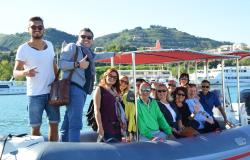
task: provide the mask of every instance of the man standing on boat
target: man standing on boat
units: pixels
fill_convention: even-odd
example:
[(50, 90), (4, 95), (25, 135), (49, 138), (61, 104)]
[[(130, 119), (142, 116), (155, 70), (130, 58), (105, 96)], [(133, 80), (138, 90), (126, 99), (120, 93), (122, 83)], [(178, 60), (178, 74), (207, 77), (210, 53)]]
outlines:
[(48, 139), (51, 141), (58, 141), (58, 124), (60, 120), (60, 116), (59, 107), (53, 107), (48, 105), (48, 101), (50, 89), (49, 85), (54, 81), (57, 70), (56, 64), (54, 62), (54, 55), (55, 57), (54, 49), (52, 43), (43, 39), (44, 30), (44, 26), (42, 18), (38, 17), (33, 17), (29, 19), (28, 31), (31, 36), (30, 40), (22, 45), (18, 48), (16, 56), (16, 60), (14, 68), (13, 73), (15, 77), (26, 77), (27, 83), (28, 108), (29, 114), (29, 122), (32, 129), (31, 134), (37, 136), (41, 135), (40, 131), (40, 127), (42, 122), (42, 115), (44, 110), (46, 111), (49, 121), (49, 132)]
[(214, 114), (213, 116), (213, 111), (214, 105), (217, 109), (218, 108), (222, 115), (223, 116), (225, 125), (230, 125), (228, 126), (232, 127), (232, 125), (227, 119), (227, 117), (224, 109), (221, 105), (221, 103), (219, 99), (214, 93), (209, 91), (210, 87), (210, 82), (207, 80), (203, 80), (201, 83), (202, 91), (199, 92), (200, 102), (204, 108), (206, 112), (208, 112), (213, 118), (215, 122)]
[[(71, 80), (70, 97), (70, 104), (67, 105), (62, 126), (60, 130), (61, 134), (61, 140), (65, 142), (80, 142), (80, 131), (82, 128), (83, 107), (86, 99), (87, 94), (91, 95), (93, 89), (95, 78), (96, 71), (95, 70), (95, 61), (99, 59), (111, 58), (115, 54), (112, 52), (100, 53), (96, 54), (92, 52), (91, 47), (93, 43), (94, 33), (88, 28), (83, 28), (79, 33), (78, 37), (78, 41), (75, 43), (70, 43), (64, 47), (61, 54), (59, 66), (63, 73), (63, 78), (67, 78), (71, 70), (74, 70), (72, 76)], [(74, 62), (74, 56), (76, 52), (76, 48), (78, 48), (77, 62)]]

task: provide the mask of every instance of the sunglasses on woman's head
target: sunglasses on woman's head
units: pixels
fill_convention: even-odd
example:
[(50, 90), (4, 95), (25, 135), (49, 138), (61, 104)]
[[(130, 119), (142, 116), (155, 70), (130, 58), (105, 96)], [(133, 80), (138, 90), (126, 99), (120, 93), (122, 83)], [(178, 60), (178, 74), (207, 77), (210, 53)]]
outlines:
[(93, 36), (81, 35), (82, 40), (83, 39), (87, 38), (88, 40), (92, 40), (93, 38)]

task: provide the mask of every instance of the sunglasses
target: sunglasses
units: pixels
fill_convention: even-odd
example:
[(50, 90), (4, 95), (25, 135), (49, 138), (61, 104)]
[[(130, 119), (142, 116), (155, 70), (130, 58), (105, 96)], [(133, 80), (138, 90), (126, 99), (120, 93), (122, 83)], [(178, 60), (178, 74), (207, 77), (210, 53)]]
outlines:
[(118, 76), (114, 76), (111, 74), (106, 75), (110, 78), (114, 79), (115, 80), (119, 79), (118, 78)]
[(165, 92), (164, 93), (168, 90), (157, 90), (158, 94), (159, 93)]
[(33, 30), (39, 29), (38, 30), (40, 31), (44, 29), (45, 28), (41, 25), (35, 26), (37, 25), (33, 25), (29, 27)]
[(202, 88), (209, 88), (209, 86), (202, 86)]
[(129, 83), (129, 82), (124, 80), (120, 80), (121, 83), (124, 83), (128, 85)]
[(180, 80), (188, 80), (188, 78), (180, 78)]
[(141, 89), (141, 92), (144, 92), (149, 93), (151, 90), (151, 88), (144, 88), (146, 89)]
[(174, 84), (168, 84), (168, 86), (176, 87), (176, 85)]
[(80, 37), (83, 39), (87, 38), (88, 40), (92, 40), (93, 38), (93, 36), (81, 35)]
[(185, 97), (185, 94), (179, 93), (177, 93), (178, 96), (182, 96)]

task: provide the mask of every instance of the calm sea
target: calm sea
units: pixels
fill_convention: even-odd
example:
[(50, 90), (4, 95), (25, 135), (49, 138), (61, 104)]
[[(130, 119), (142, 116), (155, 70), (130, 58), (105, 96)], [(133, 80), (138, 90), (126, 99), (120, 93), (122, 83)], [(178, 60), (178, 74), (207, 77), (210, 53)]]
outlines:
[[(28, 99), (26, 95), (1, 95), (0, 98), (0, 110), (1, 108), (0, 115), (0, 135), (13, 134), (17, 134), (28, 133), (30, 132), (30, 128), (28, 125), (28, 120), (27, 103)], [(48, 131), (47, 132), (48, 126), (48, 122), (46, 117), (46, 113), (44, 111), (43, 118), (43, 122), (41, 128), (41, 132), (43, 135), (47, 135)], [(86, 124), (86, 120), (85, 115), (88, 108), (88, 104), (90, 103), (91, 98), (92, 97), (88, 96), (86, 101), (86, 105), (84, 107), (84, 112), (83, 121), (84, 125), (83, 130), (89, 130), (89, 128), (84, 124)], [(65, 106), (64, 106), (60, 108), (61, 117), (61, 121), (62, 123), (63, 119), (65, 111)]]
[[(26, 95), (3, 95), (5, 96), (0, 96), (0, 135), (12, 134), (16, 134), (29, 133), (30, 129), (28, 125), (27, 101), (27, 99)], [(83, 123), (84, 124), (83, 131), (90, 129), (86, 126), (86, 119), (85, 115), (91, 98), (90, 95), (87, 99), (86, 104), (84, 107), (84, 110)], [(237, 91), (236, 87), (229, 87), (228, 89), (231, 95), (231, 102), (236, 102), (237, 100)], [(44, 112), (43, 119), (43, 123), (41, 129), (41, 133), (45, 135), (47, 135), (47, 122), (46, 115)], [(65, 110), (65, 107), (61, 107), (61, 122), (63, 119), (64, 114)], [(246, 89), (250, 89), (250, 86), (245, 86), (240, 89), (241, 90)]]

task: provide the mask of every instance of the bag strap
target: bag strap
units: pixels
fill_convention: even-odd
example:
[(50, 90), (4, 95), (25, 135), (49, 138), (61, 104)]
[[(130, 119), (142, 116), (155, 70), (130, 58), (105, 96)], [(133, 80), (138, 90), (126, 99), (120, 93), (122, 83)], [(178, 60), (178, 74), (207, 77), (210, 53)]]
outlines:
[[(76, 48), (74, 56), (74, 64), (77, 60), (78, 54), (78, 47), (76, 44)], [(59, 80), (59, 76), (61, 69), (59, 68), (58, 70), (54, 81), (55, 81)], [(73, 73), (73, 72), (75, 69), (75, 67), (72, 71), (71, 69), (69, 76), (68, 75), (67, 79), (71, 80)]]
[[(76, 44), (76, 50), (74, 56), (74, 64), (77, 60), (78, 54), (78, 46)], [(73, 72), (75, 69), (74, 67), (74, 69), (70, 71), (70, 73), (68, 77), (69, 80), (71, 80), (73, 73)]]

